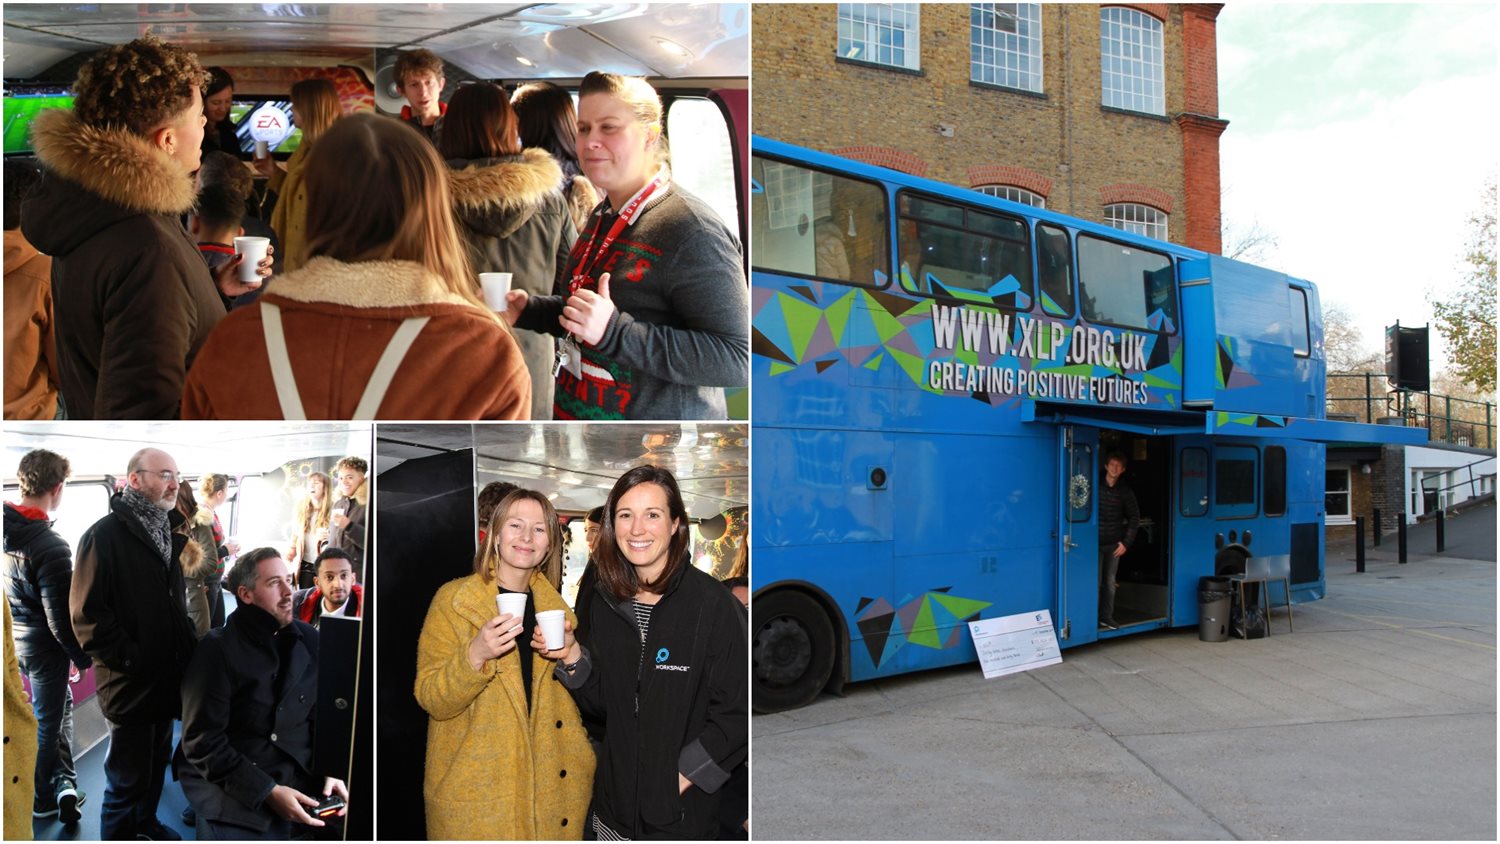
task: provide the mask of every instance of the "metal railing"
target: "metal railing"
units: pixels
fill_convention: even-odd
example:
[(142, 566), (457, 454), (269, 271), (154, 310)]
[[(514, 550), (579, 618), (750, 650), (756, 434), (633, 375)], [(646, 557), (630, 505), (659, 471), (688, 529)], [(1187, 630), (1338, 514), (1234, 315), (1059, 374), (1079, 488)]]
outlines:
[(1388, 388), (1384, 373), (1364, 372), (1360, 373), (1329, 373), (1327, 377), (1326, 409), (1330, 418), (1345, 417), (1369, 423), (1392, 417), (1404, 419), (1407, 426), (1427, 428), (1430, 441), (1495, 450), (1495, 429), (1497, 421), (1494, 403)]

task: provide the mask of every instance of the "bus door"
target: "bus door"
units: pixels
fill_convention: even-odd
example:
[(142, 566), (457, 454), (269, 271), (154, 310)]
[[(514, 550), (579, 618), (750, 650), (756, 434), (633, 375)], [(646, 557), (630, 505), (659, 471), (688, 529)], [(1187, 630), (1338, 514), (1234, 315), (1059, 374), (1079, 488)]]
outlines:
[(1055, 620), (1061, 645), (1065, 647), (1092, 642), (1097, 639), (1098, 599), (1098, 531), (1095, 495), (1099, 474), (1098, 457), (1099, 433), (1097, 428), (1074, 425), (1059, 426), (1059, 500), (1057, 529), (1059, 562)]
[(1196, 624), (1198, 620), (1198, 578), (1214, 574), (1215, 534), (1225, 528), (1216, 521), (1212, 498), (1213, 439), (1205, 435), (1188, 435), (1174, 437), (1175, 492), (1173, 503), (1173, 556), (1170, 609), (1172, 627)]

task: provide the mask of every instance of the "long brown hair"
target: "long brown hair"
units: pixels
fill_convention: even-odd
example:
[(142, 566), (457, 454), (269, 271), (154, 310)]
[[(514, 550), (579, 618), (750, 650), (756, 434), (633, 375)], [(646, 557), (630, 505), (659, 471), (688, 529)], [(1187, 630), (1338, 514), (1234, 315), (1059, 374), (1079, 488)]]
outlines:
[(403, 122), (364, 112), (340, 119), (317, 143), (307, 162), (308, 209), (306, 226), (309, 257), (326, 256), (348, 263), (378, 260), (403, 260), (417, 262), (442, 280), (448, 291), (460, 295), (503, 327), (505, 323), (482, 303), (456, 228), (445, 166), (427, 139)]
[(440, 155), (445, 159), (470, 159), (493, 158), (520, 153), (521, 147), (517, 133), (517, 119), (504, 90), (494, 83), (476, 82), (459, 87), (450, 99), (437, 145)]
[[(684, 502), (676, 479), (670, 470), (643, 464), (629, 470), (618, 479), (608, 497), (594, 557), (600, 584), (618, 600), (627, 600), (641, 591), (663, 594), (669, 584), (686, 563), (690, 529)], [(679, 524), (670, 541), (665, 567), (657, 581), (642, 584), (634, 567), (620, 551), (615, 531), (616, 507), (624, 494), (641, 484), (654, 484), (663, 488), (666, 495), (670, 516)]]
[(488, 522), (485, 541), (476, 554), (473, 568), (487, 583), (495, 579), (495, 573), (500, 557), (498, 546), (499, 527), (515, 504), (523, 500), (532, 500), (539, 504), (548, 527), (548, 548), (546, 560), (542, 563), (542, 572), (554, 589), (561, 590), (562, 574), (563, 546), (562, 529), (556, 511), (549, 499), (540, 492), (527, 489), (515, 489), (505, 495), (495, 507)]
[[(296, 523), (301, 534), (305, 534), (309, 528), (321, 528), (329, 525), (334, 489), (327, 474), (319, 472), (312, 472), (307, 479), (309, 483), (314, 479), (321, 479), (323, 483), (323, 497), (321, 502), (315, 504), (306, 490), (296, 505), (295, 515)], [(301, 541), (300, 534), (297, 540)]]
[(291, 87), (291, 100), (301, 120), (302, 143), (311, 143), (321, 137), (343, 113), (335, 85), (330, 80), (318, 78), (299, 81)]
[(199, 508), (190, 484), (179, 484), (176, 505), (177, 511), (189, 522), (183, 526), (188, 528)]
[(566, 90), (548, 82), (532, 82), (517, 88), (512, 96), (510, 104), (516, 116), (519, 135), (523, 146), (544, 149), (560, 162), (565, 171), (576, 175), (581, 172), (576, 147), (577, 119), (572, 97)]

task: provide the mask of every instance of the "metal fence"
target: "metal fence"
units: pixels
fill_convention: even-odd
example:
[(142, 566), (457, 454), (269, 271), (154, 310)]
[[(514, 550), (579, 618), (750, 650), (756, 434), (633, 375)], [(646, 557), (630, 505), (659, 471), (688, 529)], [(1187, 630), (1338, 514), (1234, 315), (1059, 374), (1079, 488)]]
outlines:
[(1343, 418), (1370, 423), (1386, 418), (1403, 418), (1406, 426), (1427, 428), (1430, 441), (1494, 450), (1495, 446), (1495, 404), (1441, 395), (1389, 389), (1385, 373), (1368, 372), (1364, 373), (1330, 373), (1327, 377), (1327, 412), (1330, 418)]

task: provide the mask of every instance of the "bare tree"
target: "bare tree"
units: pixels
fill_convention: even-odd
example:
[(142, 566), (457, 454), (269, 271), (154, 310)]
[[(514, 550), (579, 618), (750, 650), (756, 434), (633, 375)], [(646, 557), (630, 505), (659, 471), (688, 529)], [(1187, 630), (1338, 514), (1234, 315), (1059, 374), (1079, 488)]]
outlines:
[(1222, 219), (1221, 232), (1222, 250), (1221, 254), (1225, 257), (1250, 263), (1263, 264), (1275, 258), (1279, 243), (1279, 239), (1262, 225), (1258, 219), (1252, 221), (1248, 227), (1243, 227), (1228, 219)]
[(1355, 324), (1347, 308), (1342, 303), (1325, 304), (1323, 311), (1325, 357), (1328, 372), (1352, 372), (1383, 371), (1384, 367), (1382, 355), (1369, 349), (1366, 345), (1361, 331)]

